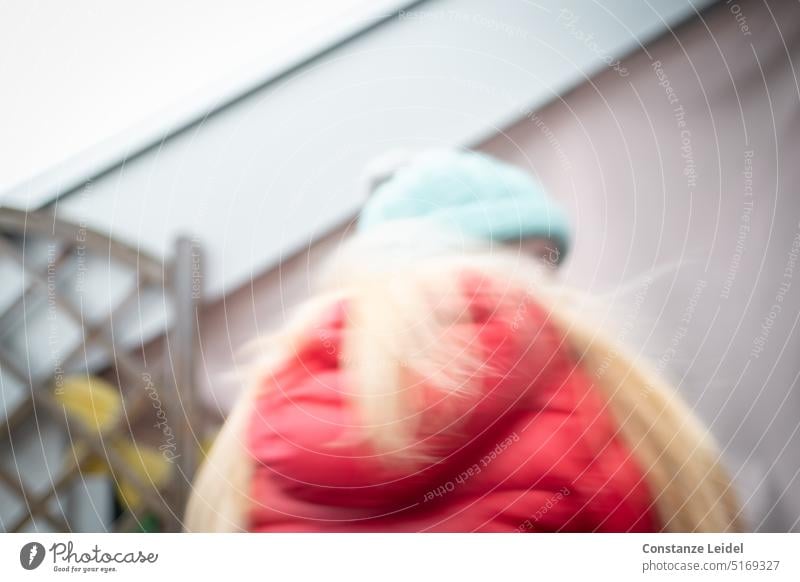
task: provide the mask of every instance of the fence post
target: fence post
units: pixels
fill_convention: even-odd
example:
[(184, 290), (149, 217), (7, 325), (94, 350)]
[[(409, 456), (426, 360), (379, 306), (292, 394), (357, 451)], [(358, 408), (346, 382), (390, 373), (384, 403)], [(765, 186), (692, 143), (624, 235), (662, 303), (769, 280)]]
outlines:
[(178, 531), (182, 528), (182, 516), (191, 491), (191, 486), (198, 462), (200, 443), (203, 437), (201, 411), (197, 401), (198, 396), (195, 378), (196, 353), (199, 345), (198, 336), (198, 319), (202, 293), (201, 251), (197, 239), (181, 236), (176, 241), (172, 269), (172, 285), (174, 316), (171, 334), (172, 340), (167, 342), (168, 356), (171, 360), (174, 392), (177, 407), (176, 428), (177, 456), (174, 460), (177, 470), (173, 511), (180, 518), (171, 527)]

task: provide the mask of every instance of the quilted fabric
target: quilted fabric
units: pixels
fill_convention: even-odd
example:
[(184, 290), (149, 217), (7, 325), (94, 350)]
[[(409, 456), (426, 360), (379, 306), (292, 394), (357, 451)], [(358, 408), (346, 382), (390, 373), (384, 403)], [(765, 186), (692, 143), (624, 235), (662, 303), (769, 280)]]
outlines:
[[(364, 429), (347, 395), (355, 389), (339, 361), (347, 307), (343, 302), (322, 319), (293, 358), (267, 378), (252, 412), (246, 440), (253, 463), (249, 527), (252, 531), (453, 532), (656, 531), (660, 529), (642, 472), (620, 437), (603, 399), (577, 364), (544, 310), (522, 293), (500, 293), (481, 277), (465, 277), (463, 286), (471, 314), (466, 331), (474, 336), (488, 365), (479, 390), (467, 393), (445, 393), (422, 383), (415, 448), (431, 460), (413, 465), (385, 463), (363, 438)], [(441, 416), (454, 420), (442, 431)]]

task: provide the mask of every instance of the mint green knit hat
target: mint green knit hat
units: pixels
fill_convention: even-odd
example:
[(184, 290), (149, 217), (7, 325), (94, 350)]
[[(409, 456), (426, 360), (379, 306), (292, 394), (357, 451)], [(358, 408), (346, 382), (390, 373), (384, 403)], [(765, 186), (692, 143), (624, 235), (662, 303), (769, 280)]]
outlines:
[(530, 176), (516, 167), (480, 153), (468, 151), (435, 150), (417, 156), (376, 187), (362, 210), (357, 227), (359, 231), (367, 231), (387, 222), (406, 219), (429, 221), (437, 228), (447, 228), (465, 236), (497, 242), (505, 242), (530, 238), (547, 238), (555, 243), (562, 259), (568, 250), (570, 237), (568, 221), (564, 210), (546, 194), (541, 186)]

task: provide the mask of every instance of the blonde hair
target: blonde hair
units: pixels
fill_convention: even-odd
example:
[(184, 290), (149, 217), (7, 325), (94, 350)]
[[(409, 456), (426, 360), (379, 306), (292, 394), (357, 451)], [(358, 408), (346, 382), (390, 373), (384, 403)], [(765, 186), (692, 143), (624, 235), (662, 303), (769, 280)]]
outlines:
[[(270, 361), (261, 365), (257, 376), (262, 379), (299, 347), (322, 311), (343, 297), (347, 299), (347, 322), (340, 361), (354, 379), (351, 398), (363, 421), (367, 439), (388, 463), (418, 462), (426, 456), (415, 445), (418, 387), (421, 379), (443, 391), (469, 393), (480, 378), (495, 371), (487, 370), (469, 334), (454, 333), (468, 317), (466, 303), (458, 286), (459, 275), (468, 272), (483, 275), (499, 288), (501, 297), (522, 291), (546, 310), (579, 365), (595, 383), (619, 428), (619, 433), (642, 470), (664, 531), (722, 532), (743, 530), (740, 508), (713, 439), (676, 392), (640, 361), (600, 331), (600, 326), (587, 316), (587, 307), (595, 303), (586, 296), (561, 287), (539, 263), (510, 250), (475, 241), (457, 240), (412, 224), (399, 224), (378, 234), (364, 235), (343, 246), (330, 264), (320, 294), (303, 307), (294, 322), (262, 344)], [(246, 453), (243, 432), (259, 385), (254, 383), (240, 398), (196, 479), (186, 514), (187, 531), (235, 531), (245, 529), (252, 461)], [(452, 431), (453, 419), (441, 418), (439, 428)]]

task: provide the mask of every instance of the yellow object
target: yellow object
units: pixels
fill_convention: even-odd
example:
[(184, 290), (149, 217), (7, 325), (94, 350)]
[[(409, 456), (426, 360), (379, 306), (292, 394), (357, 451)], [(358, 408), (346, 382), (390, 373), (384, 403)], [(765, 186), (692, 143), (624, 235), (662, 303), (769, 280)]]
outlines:
[(61, 385), (55, 390), (55, 399), (64, 406), (68, 414), (90, 430), (99, 434), (105, 433), (118, 425), (122, 416), (122, 396), (116, 387), (102, 379), (91, 376), (72, 376), (65, 379)]
[[(114, 449), (125, 461), (128, 468), (132, 470), (138, 477), (143, 486), (154, 490), (165, 485), (171, 474), (172, 465), (159, 450), (146, 446), (139, 446), (133, 443), (122, 441), (113, 443)], [(140, 506), (142, 499), (137, 487), (126, 480), (121, 475), (117, 473), (119, 495), (122, 502), (129, 507), (136, 507)]]
[[(166, 484), (171, 474), (171, 463), (160, 451), (152, 447), (135, 444), (122, 437), (111, 432), (120, 425), (123, 413), (122, 406), (122, 396), (116, 387), (102, 379), (92, 376), (73, 376), (65, 379), (55, 392), (55, 398), (65, 409), (69, 416), (97, 434), (105, 436), (106, 446), (120, 456), (131, 471), (136, 475), (143, 486), (157, 489)], [(114, 471), (120, 501), (130, 507), (139, 507), (142, 499), (137, 487), (124, 478), (119, 472)], [(89, 455), (81, 464), (81, 470), (87, 473), (112, 473), (108, 460), (96, 455)], [(79, 459), (85, 455), (86, 445), (76, 441), (73, 445), (75, 457)]]

